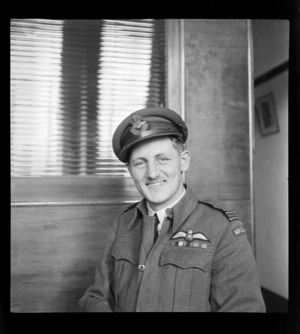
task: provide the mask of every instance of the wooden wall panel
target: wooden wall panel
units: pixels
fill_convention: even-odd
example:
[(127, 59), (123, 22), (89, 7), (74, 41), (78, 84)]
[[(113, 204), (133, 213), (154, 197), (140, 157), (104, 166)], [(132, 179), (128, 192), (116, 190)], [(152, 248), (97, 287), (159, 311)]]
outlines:
[(134, 200), (141, 197), (136, 189), (131, 177), (121, 177), (109, 176), (103, 177), (88, 176), (82, 177), (78, 176), (74, 177), (66, 176), (62, 177), (54, 176), (49, 177), (28, 177), (24, 178), (20, 177), (12, 179), (11, 186), (11, 198), (13, 202), (71, 202), (110, 201), (126, 201)]
[(75, 312), (79, 311), (77, 303), (87, 287), (93, 283), (95, 264), (102, 256), (107, 234), (115, 216), (122, 211), (125, 205), (110, 205), (106, 206), (39, 207), (13, 208), (11, 214), (11, 312)]
[(12, 201), (11, 220), (11, 312), (75, 312), (79, 311), (77, 303), (87, 287), (93, 283), (95, 266), (96, 262), (100, 260), (103, 252), (107, 234), (115, 216), (132, 202), (139, 200), (140, 196), (137, 191), (131, 178), (117, 177), (29, 177), (25, 178), (13, 178), (11, 184), (11, 197)]
[(185, 101), (186, 119), (189, 129), (189, 135), (187, 146), (191, 153), (191, 165), (187, 178), (199, 198), (207, 197), (223, 201), (226, 207), (231, 205), (239, 214), (243, 220), (251, 241), (251, 220), (250, 171), (249, 122), (248, 51), (248, 31), (247, 20), (197, 20), (187, 19), (185, 23)]

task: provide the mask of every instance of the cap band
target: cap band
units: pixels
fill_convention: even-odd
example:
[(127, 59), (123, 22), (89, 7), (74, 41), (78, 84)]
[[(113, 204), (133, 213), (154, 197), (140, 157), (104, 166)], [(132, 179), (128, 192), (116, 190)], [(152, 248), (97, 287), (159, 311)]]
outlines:
[(178, 114), (172, 110), (164, 107), (146, 107), (148, 108), (141, 109), (131, 114), (124, 119), (115, 130), (112, 141), (113, 148), (114, 152), (120, 161), (126, 162), (128, 158), (128, 155), (133, 147), (137, 144), (149, 139), (153, 139), (165, 136), (175, 136), (185, 144), (188, 134), (188, 130), (186, 124)]

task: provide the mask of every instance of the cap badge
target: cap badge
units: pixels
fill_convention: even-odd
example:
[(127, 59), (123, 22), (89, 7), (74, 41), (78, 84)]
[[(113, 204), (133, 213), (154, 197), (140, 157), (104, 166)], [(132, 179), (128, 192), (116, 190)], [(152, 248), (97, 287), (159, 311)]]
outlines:
[(142, 132), (147, 130), (149, 126), (149, 123), (141, 118), (140, 116), (136, 115), (132, 115), (131, 118), (130, 122), (132, 127), (131, 126), (130, 132), (136, 135), (140, 134)]

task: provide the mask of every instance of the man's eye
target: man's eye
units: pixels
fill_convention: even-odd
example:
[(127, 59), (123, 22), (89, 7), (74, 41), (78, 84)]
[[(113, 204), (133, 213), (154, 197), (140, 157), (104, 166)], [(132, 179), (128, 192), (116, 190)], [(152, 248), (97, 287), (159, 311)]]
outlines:
[(140, 168), (144, 167), (145, 163), (146, 162), (140, 161), (138, 161), (134, 163), (133, 166), (139, 168)]
[(169, 161), (170, 159), (166, 157), (159, 157), (158, 160), (159, 163), (165, 163)]

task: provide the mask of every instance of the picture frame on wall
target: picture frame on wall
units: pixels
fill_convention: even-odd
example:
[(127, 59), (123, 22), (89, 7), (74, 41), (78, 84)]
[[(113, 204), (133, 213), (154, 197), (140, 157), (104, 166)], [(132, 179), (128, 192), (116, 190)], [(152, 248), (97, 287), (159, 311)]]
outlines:
[(279, 132), (279, 124), (278, 122), (276, 110), (274, 96), (272, 92), (257, 98), (255, 102), (255, 109), (260, 129), (262, 136), (268, 136)]

